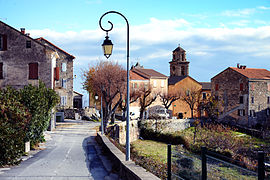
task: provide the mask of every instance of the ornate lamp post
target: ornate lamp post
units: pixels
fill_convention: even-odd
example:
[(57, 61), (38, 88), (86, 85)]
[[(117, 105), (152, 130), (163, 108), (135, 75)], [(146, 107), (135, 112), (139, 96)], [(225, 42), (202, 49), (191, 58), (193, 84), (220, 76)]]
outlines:
[(105, 29), (103, 28), (101, 23), (102, 19), (105, 15), (113, 13), (113, 14), (117, 14), (124, 18), (126, 22), (127, 26), (127, 106), (126, 110), (127, 108), (126, 114), (127, 112), (126, 121), (126, 161), (129, 161), (130, 159), (130, 148), (129, 129), (129, 120), (130, 122), (129, 113), (129, 103), (130, 99), (129, 84), (129, 25), (128, 21), (125, 16), (118, 12), (114, 11), (109, 11), (102, 15), (99, 21), (100, 28), (107, 33), (104, 41), (102, 45), (104, 52), (104, 56), (107, 58), (109, 58), (112, 53), (113, 45), (111, 41), (112, 40), (109, 40), (108, 32), (112, 30), (113, 29), (113, 25), (109, 20), (108, 23), (112, 26), (108, 29)]

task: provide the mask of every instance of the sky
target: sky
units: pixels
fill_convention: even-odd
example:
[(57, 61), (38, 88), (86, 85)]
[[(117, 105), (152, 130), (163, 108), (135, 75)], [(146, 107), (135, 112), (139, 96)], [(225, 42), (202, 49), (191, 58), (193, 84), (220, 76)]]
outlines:
[[(24, 27), (32, 38), (43, 37), (76, 57), (74, 61), (74, 90), (84, 94), (87, 100), (87, 94), (82, 88), (82, 72), (95, 65), (98, 61), (107, 59), (103, 56), (101, 45), (106, 34), (99, 26), (99, 19), (105, 12), (113, 10), (122, 13), (128, 20), (130, 27), (130, 66), (138, 62), (146, 68), (150, 68), (169, 76), (169, 63), (172, 59), (172, 51), (180, 45), (186, 52), (187, 59), (190, 63), (190, 76), (200, 82), (210, 82), (212, 77), (229, 67), (234, 67), (239, 63), (250, 68), (264, 68), (270, 70), (270, 0), (228, 0), (224, 1), (208, 0), (191, 0), (185, 1), (175, 0), (54, 0), (0, 0), (0, 20), (17, 29)], [(109, 59), (126, 67), (126, 22), (122, 17), (116, 14), (108, 14), (103, 19), (102, 24), (105, 28), (109, 28), (108, 20), (112, 22), (114, 26), (109, 36), (114, 45), (113, 54)]]

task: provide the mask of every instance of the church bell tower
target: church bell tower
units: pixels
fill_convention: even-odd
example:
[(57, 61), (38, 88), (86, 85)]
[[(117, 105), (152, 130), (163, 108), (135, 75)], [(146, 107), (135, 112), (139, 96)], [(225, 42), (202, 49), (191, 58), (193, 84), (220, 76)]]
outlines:
[(173, 54), (172, 61), (168, 63), (170, 63), (170, 77), (175, 76), (188, 76), (189, 74), (189, 64), (190, 62), (186, 60), (186, 51), (180, 47), (180, 45), (173, 51), (172, 56)]

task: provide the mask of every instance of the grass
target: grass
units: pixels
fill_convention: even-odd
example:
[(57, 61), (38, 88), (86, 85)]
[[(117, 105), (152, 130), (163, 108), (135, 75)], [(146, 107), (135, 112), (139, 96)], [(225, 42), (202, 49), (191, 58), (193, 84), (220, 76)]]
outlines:
[(148, 140), (137, 140), (131, 144), (132, 149), (140, 156), (149, 157), (153, 158), (155, 161), (159, 161), (163, 163), (167, 163), (167, 144), (159, 142)]

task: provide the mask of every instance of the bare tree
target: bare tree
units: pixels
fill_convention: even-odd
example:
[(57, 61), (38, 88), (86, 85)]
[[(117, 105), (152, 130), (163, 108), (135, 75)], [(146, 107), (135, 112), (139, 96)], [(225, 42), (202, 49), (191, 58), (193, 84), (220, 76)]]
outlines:
[[(105, 132), (106, 130), (107, 124), (109, 120), (114, 113), (117, 108), (122, 101), (122, 92), (126, 84), (126, 71), (121, 66), (116, 63), (115, 63), (108, 61), (101, 61), (94, 67), (90, 68), (89, 72), (85, 72), (84, 74), (85, 80), (84, 84), (86, 89), (87, 87), (103, 97), (103, 100), (104, 104), (102, 104), (103, 108), (103, 114), (104, 126)], [(94, 69), (94, 72), (90, 73), (93, 69)]]
[(178, 93), (159, 93), (159, 96), (162, 102), (162, 105), (168, 110), (172, 103), (177, 100), (180, 99), (181, 95), (180, 92), (176, 92)]
[[(126, 115), (127, 104), (126, 97), (126, 91), (124, 91), (123, 94), (124, 97), (122, 101), (119, 105), (119, 107), (122, 111), (123, 112), (122, 119), (125, 119)], [(130, 95), (130, 104), (131, 104), (137, 101), (140, 96), (141, 95), (139, 90), (131, 90)]]
[(196, 105), (198, 105), (199, 104), (201, 91), (200, 89), (192, 88), (188, 89), (188, 88), (184, 89), (183, 89), (181, 94), (181, 98), (180, 99), (186, 103), (187, 103), (191, 111), (191, 116), (192, 120), (194, 116), (193, 114), (196, 107)]
[(142, 87), (139, 89), (140, 95), (139, 99), (140, 109), (140, 119), (143, 119), (144, 117), (144, 113), (147, 107), (151, 105), (156, 99), (158, 95), (153, 93), (152, 92), (152, 88), (150, 87)]

